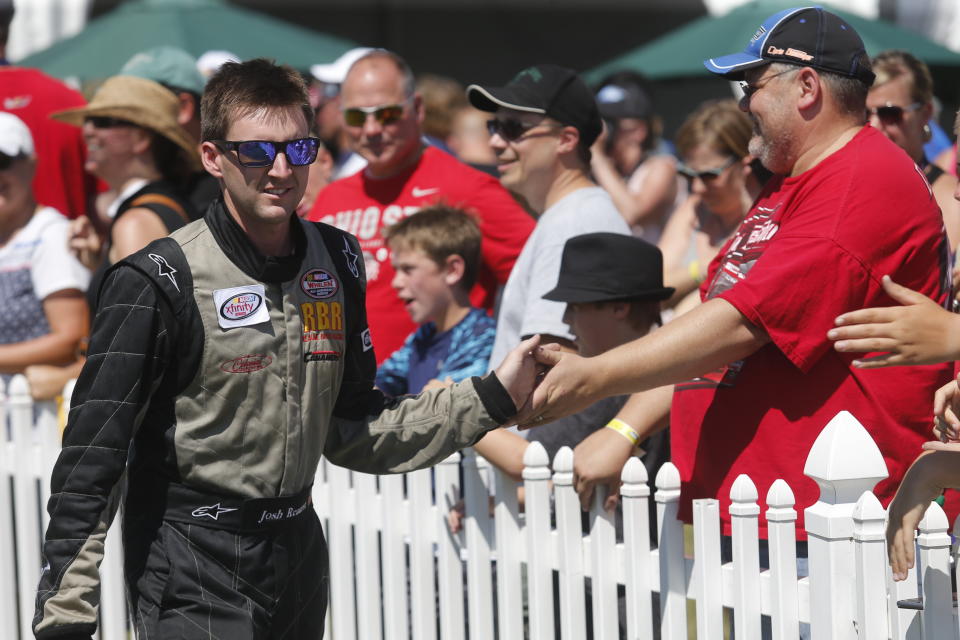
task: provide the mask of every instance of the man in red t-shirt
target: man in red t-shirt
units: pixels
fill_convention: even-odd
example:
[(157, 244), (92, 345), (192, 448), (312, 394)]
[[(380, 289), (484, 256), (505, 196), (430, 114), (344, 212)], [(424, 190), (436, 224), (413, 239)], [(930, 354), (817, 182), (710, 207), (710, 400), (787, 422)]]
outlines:
[(353, 63), (341, 88), (341, 103), (345, 129), (358, 153), (368, 162), (366, 169), (329, 185), (320, 192), (307, 218), (328, 223), (356, 235), (362, 248), (368, 284), (367, 307), (370, 328), (379, 363), (401, 346), (406, 336), (416, 328), (390, 284), (394, 275), (389, 252), (383, 237), (382, 229), (438, 200), (476, 213), (483, 238), (481, 272), (470, 298), (474, 306), (492, 307), (498, 286), (504, 284), (535, 223), (493, 177), (468, 167), (445, 152), (425, 145), (420, 134), (424, 111), (420, 96), (415, 93), (413, 75), (406, 63), (394, 53), (375, 49)]
[(37, 161), (33, 190), (38, 203), (52, 207), (69, 217), (74, 218), (87, 212), (96, 192), (96, 180), (84, 171), (85, 147), (80, 129), (48, 118), (52, 112), (86, 105), (81, 94), (37, 70), (11, 66), (6, 61), (6, 48), (9, 25), (13, 15), (13, 4), (8, 7), (0, 7), (0, 110), (14, 114), (27, 125), (35, 142)]
[[(951, 377), (950, 365), (935, 365), (903, 369), (862, 370), (852, 366), (853, 356), (835, 352), (825, 334), (837, 316), (850, 310), (893, 303), (880, 284), (884, 274), (943, 303), (949, 287), (947, 245), (938, 209), (927, 183), (908, 156), (865, 124), (865, 95), (874, 78), (860, 37), (840, 18), (817, 7), (781, 11), (764, 22), (745, 52), (706, 61), (707, 69), (732, 79), (744, 78), (742, 105), (756, 125), (749, 151), (775, 173), (738, 230), (713, 262), (701, 291), (705, 303), (650, 336), (592, 359), (543, 351), (538, 359), (555, 366), (536, 391), (528, 425), (566, 415), (602, 397), (675, 384), (670, 420), (672, 456), (683, 480), (680, 517), (690, 522), (692, 498), (719, 498), (725, 533), (730, 533), (729, 491), (738, 474), (749, 474), (763, 496), (777, 477), (786, 479), (797, 497), (799, 537), (804, 537), (802, 510), (818, 499), (817, 486), (803, 475), (803, 464), (816, 437), (837, 411), (848, 410), (864, 424), (884, 455), (890, 476), (875, 488), (881, 501), (888, 501), (923, 441), (929, 438), (931, 397)], [(644, 438), (660, 416), (651, 416), (631, 426)]]

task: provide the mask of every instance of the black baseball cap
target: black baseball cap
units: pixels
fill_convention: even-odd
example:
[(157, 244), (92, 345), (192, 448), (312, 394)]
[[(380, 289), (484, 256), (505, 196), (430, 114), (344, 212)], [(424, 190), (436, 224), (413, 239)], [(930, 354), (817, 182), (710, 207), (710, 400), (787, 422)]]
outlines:
[(563, 249), (557, 286), (542, 297), (548, 300), (571, 303), (599, 302), (619, 300), (640, 300), (660, 301), (668, 298), (675, 292), (674, 288), (663, 286), (663, 261), (661, 251), (655, 246), (635, 236), (606, 232), (598, 232), (573, 237), (566, 241)]
[(588, 146), (594, 142), (602, 130), (602, 122), (596, 100), (582, 79), (572, 70), (555, 65), (538, 65), (524, 69), (503, 87), (483, 87), (474, 83), (467, 88), (467, 97), (473, 106), (483, 111), (494, 112), (501, 107), (521, 111), (546, 115), (564, 125), (574, 126), (579, 132), (581, 140)]
[(865, 47), (860, 37), (854, 29), (840, 17), (817, 6), (786, 9), (771, 16), (762, 23), (751, 39), (745, 51), (703, 61), (705, 67), (712, 72), (734, 80), (742, 79), (745, 70), (776, 62), (781, 62), (810, 67), (857, 79), (870, 87), (875, 77), (869, 67), (864, 67), (860, 62), (865, 56)]

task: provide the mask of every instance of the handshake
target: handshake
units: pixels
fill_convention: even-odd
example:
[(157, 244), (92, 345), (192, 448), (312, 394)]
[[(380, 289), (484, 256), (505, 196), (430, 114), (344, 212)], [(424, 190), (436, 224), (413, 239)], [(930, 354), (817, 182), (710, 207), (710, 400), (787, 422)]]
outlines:
[(540, 345), (540, 336), (536, 335), (524, 341), (511, 351), (495, 371), (497, 377), (511, 397), (518, 411), (513, 422), (523, 428), (537, 426), (577, 412), (602, 397), (588, 382), (591, 367), (587, 364), (587, 359), (561, 350), (558, 344)]

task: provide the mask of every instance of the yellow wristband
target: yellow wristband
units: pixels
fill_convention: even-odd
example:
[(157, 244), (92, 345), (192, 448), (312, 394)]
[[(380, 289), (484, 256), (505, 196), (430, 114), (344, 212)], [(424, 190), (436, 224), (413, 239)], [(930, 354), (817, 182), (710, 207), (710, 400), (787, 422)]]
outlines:
[(695, 283), (699, 284), (703, 281), (703, 277), (700, 271), (700, 264), (698, 260), (694, 260), (689, 264), (688, 271), (690, 276), (694, 281)]
[(630, 441), (633, 446), (637, 445), (639, 441), (639, 434), (634, 429), (624, 422), (616, 418), (609, 421), (605, 426), (607, 428), (617, 432)]

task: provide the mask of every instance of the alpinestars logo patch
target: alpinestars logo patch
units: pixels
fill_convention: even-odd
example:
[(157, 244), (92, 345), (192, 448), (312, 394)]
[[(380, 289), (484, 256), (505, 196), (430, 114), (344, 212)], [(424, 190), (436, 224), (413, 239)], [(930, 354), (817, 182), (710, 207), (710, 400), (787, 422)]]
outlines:
[(218, 520), (219, 516), (225, 513), (239, 510), (236, 508), (222, 508), (219, 502), (214, 505), (208, 506), (201, 506), (192, 511), (191, 515), (196, 518), (208, 517), (216, 521)]
[(344, 247), (343, 253), (346, 257), (347, 265), (350, 271), (355, 278), (359, 277), (358, 261), (359, 255), (353, 252), (348, 242), (346, 237), (344, 237)]
[(179, 286), (173, 275), (178, 271), (171, 266), (163, 256), (151, 253), (147, 256), (158, 265), (158, 275), (167, 277), (175, 287), (178, 292), (180, 292)]

